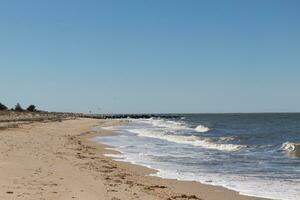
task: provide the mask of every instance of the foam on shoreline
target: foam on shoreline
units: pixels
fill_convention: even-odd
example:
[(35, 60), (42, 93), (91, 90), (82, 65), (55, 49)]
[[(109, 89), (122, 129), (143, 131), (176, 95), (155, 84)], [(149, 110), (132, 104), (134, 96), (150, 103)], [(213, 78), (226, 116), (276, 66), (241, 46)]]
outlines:
[[(152, 147), (148, 148), (152, 141), (157, 142), (161, 145), (170, 145), (175, 147), (179, 144), (178, 148), (186, 148), (181, 145), (190, 145), (195, 147), (199, 147), (207, 149), (218, 150), (222, 152), (235, 152), (240, 150), (243, 152), (248, 152), (247, 146), (236, 144), (229, 144), (236, 139), (230, 136), (217, 137), (218, 141), (213, 141), (201, 134), (197, 135), (181, 135), (182, 130), (189, 133), (196, 132), (194, 128), (190, 127), (181, 122), (157, 119), (136, 120), (135, 118), (133, 126), (117, 127), (108, 127), (107, 129), (119, 131), (120, 135), (118, 136), (123, 147), (119, 146), (118, 141), (110, 142), (116, 140), (110, 137), (105, 143), (116, 147), (118, 151), (123, 155), (113, 159), (143, 166), (156, 170), (158, 172), (152, 175), (167, 179), (173, 179), (185, 181), (196, 181), (200, 183), (224, 187), (238, 192), (242, 195), (266, 198), (289, 200), (294, 200), (299, 193), (297, 184), (288, 180), (282, 180), (270, 179), (266, 177), (256, 177), (256, 174), (249, 174), (245, 176), (241, 174), (211, 173), (203, 171), (193, 172), (185, 169), (186, 166), (177, 165), (174, 160), (181, 159), (184, 155), (171, 156), (174, 162), (170, 163), (160, 162), (152, 158), (160, 154), (167, 154), (167, 152), (157, 151), (159, 152), (143, 152), (136, 150), (132, 151), (126, 147), (126, 140), (131, 141), (130, 145), (134, 147), (134, 141), (140, 144), (148, 144), (144, 147), (150, 151)], [(294, 151), (295, 149), (292, 143), (281, 148), (287, 151)], [(137, 125), (141, 122), (150, 125), (145, 127)], [(257, 185), (260, 185), (261, 190), (257, 191)], [(103, 138), (98, 142), (104, 142)], [(215, 143), (219, 141), (226, 143)], [(244, 146), (246, 150), (241, 150)], [(177, 144), (167, 143), (170, 142)], [(158, 142), (160, 140), (163, 142)]]

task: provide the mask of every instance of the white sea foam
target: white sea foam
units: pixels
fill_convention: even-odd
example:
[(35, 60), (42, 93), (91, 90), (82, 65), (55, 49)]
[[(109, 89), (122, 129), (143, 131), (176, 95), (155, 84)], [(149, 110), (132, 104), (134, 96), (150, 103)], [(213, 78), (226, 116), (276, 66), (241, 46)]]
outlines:
[(236, 151), (242, 148), (243, 147), (242, 145), (230, 144), (225, 144), (215, 143), (206, 138), (202, 138), (197, 136), (190, 135), (192, 136), (175, 135), (171, 135), (160, 132), (162, 131), (157, 131), (146, 129), (131, 129), (128, 131), (138, 134), (139, 136), (146, 137), (155, 138), (170, 141), (168, 142), (173, 142), (181, 144), (186, 144), (194, 146), (203, 147), (203, 148), (220, 150), (225, 151)]
[(286, 151), (288, 156), (293, 157), (300, 157), (300, 143), (286, 142), (282, 144), (281, 149), (282, 150)]
[[(159, 171), (153, 176), (157, 176), (168, 179), (174, 179), (188, 181), (192, 181), (192, 180), (207, 184), (226, 187), (226, 188), (237, 191), (243, 195), (253, 196), (265, 198), (287, 200), (297, 200), (300, 194), (299, 188), (299, 184), (295, 184), (289, 181), (283, 181), (267, 179), (262, 179), (254, 177), (247, 177), (236, 175), (215, 174), (205, 173), (201, 174), (189, 173), (179, 173), (174, 170), (168, 170), (164, 169)], [(260, 188), (258, 191), (257, 189), (258, 184)]]
[(232, 137), (227, 137), (229, 136), (225, 137), (219, 137), (218, 140), (223, 142), (227, 142), (232, 141), (236, 138)]
[[(175, 121), (160, 119), (151, 119), (139, 120), (130, 120), (129, 126), (119, 127), (129, 138), (116, 137), (106, 144), (116, 146), (123, 155), (109, 155), (115, 160), (123, 161), (141, 165), (158, 170), (157, 176), (165, 178), (173, 178), (183, 180), (197, 181), (209, 184), (222, 186), (239, 192), (246, 195), (286, 200), (297, 200), (300, 194), (299, 187), (300, 179), (283, 179), (269, 178), (266, 176), (259, 177), (250, 173), (240, 174), (229, 173), (215, 172), (211, 173), (204, 167), (199, 169), (181, 164), (181, 157), (185, 158), (185, 154), (181, 154), (181, 148), (169, 149), (172, 151), (164, 151), (163, 155), (161, 154), (160, 147), (148, 145), (152, 142), (149, 138), (156, 138), (161, 140), (153, 140), (154, 144), (164, 141), (175, 142), (169, 147), (181, 147), (174, 143), (196, 146), (203, 148), (225, 151), (235, 151), (246, 146), (234, 144), (229, 144), (237, 139), (233, 136), (222, 135), (222, 137), (217, 137), (211, 132), (208, 134), (199, 134), (195, 133), (196, 129), (181, 121)], [(299, 149), (299, 143), (286, 142), (282, 145), (281, 150), (293, 154)], [(157, 157), (169, 155), (178, 158), (178, 163), (174, 162), (170, 163), (168, 161), (157, 159)], [(198, 151), (195, 151), (195, 154), (188, 154), (193, 160), (195, 155), (199, 155)], [(205, 153), (200, 159), (209, 159), (212, 157), (205, 157)], [(215, 152), (202, 149), (200, 152)], [(138, 141), (129, 140), (132, 136)], [(139, 140), (144, 141), (143, 145), (139, 144)], [(257, 185), (260, 185), (260, 190), (257, 190)], [(143, 152), (140, 148), (145, 148)], [(214, 137), (209, 138), (210, 134)], [(169, 145), (160, 145), (164, 147)], [(223, 153), (228, 155), (228, 152)], [(129, 145), (126, 144), (130, 141)]]
[(184, 123), (183, 122), (175, 121), (160, 119), (155, 119), (152, 118), (148, 119), (138, 119), (133, 121), (149, 124), (155, 127), (166, 128), (170, 129), (171, 130), (184, 130), (200, 132), (207, 132), (210, 130), (209, 128), (202, 125), (199, 125), (195, 128), (194, 129), (189, 127)]
[(109, 147), (104, 148), (107, 150), (114, 151), (118, 151), (118, 149), (117, 148)]
[(207, 132), (210, 130), (209, 128), (202, 125), (198, 125), (195, 129), (196, 132), (202, 132), (200, 133)]
[[(112, 157), (113, 159), (118, 161), (129, 162), (133, 164), (138, 164), (149, 168), (156, 169), (157, 173), (150, 175), (153, 176), (157, 176), (162, 178), (173, 179), (188, 181), (196, 181), (207, 184), (226, 187), (226, 188), (237, 191), (241, 194), (259, 197), (275, 199), (290, 200), (296, 200), (300, 194), (299, 188), (299, 184), (295, 184), (295, 182), (266, 179), (263, 179), (255, 177), (247, 177), (243, 176), (235, 175), (208, 173), (181, 172), (181, 166), (165, 165), (162, 163), (158, 163), (154, 162), (148, 158), (146, 154), (130, 154), (122, 152), (125, 154), (105, 154), (105, 156)], [(257, 191), (257, 185), (259, 185), (261, 189)]]
[(168, 120), (159, 119), (155, 119), (149, 118), (151, 119), (142, 119), (132, 120), (135, 121), (148, 124), (154, 126), (154, 127), (167, 128), (174, 130), (186, 129), (190, 129), (184, 123)]
[(243, 145), (231, 144), (221, 143), (217, 143), (207, 138), (191, 135), (179, 135), (177, 131), (186, 131), (191, 132), (195, 131), (204, 133), (210, 130), (209, 128), (199, 124), (196, 128), (192, 128), (188, 127), (185, 123), (179, 121), (175, 121), (160, 119), (150, 119), (143, 119), (133, 120), (134, 122), (147, 124), (151, 127), (141, 127), (134, 129), (129, 129), (128, 131), (138, 134), (140, 136), (160, 139), (181, 144), (186, 144), (199, 147), (224, 151), (236, 151), (244, 147)]
[(118, 159), (124, 159), (125, 157), (125, 155), (123, 154), (104, 154), (104, 156), (113, 158)]
[(284, 150), (288, 151), (289, 152), (293, 152), (300, 151), (300, 143), (299, 143), (286, 142), (282, 144), (281, 149)]

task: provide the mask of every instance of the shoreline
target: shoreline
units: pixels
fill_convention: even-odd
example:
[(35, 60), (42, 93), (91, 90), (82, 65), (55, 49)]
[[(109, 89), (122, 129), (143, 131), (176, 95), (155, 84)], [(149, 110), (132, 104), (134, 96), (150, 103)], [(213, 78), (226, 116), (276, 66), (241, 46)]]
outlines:
[(123, 122), (120, 120), (106, 120), (78, 118), (74, 119), (43, 123), (35, 122), (28, 124), (23, 124), (15, 128), (8, 128), (0, 131), (0, 199), (39, 199), (60, 200), (71, 199), (94, 200), (122, 200), (126, 199), (157, 200), (232, 200), (262, 200), (262, 198), (251, 197), (240, 195), (236, 192), (222, 187), (207, 185), (191, 181), (181, 181), (161, 178), (148, 175), (156, 171), (145, 167), (124, 162), (115, 161), (111, 158), (105, 156), (106, 153), (118, 153), (115, 151), (107, 150), (107, 145), (96, 143), (90, 139), (96, 136), (103, 136), (113, 134), (113, 132), (107, 130), (93, 131), (91, 127), (110, 125)]
[[(166, 184), (171, 185), (173, 190), (178, 191), (189, 194), (191, 196), (199, 197), (206, 200), (214, 199), (218, 199), (223, 198), (221, 199), (235, 200), (233, 199), (240, 200), (270, 200), (272, 199), (261, 197), (252, 196), (241, 194), (235, 190), (229, 189), (223, 186), (213, 185), (203, 183), (196, 181), (172, 179), (160, 177), (157, 173), (160, 170), (152, 168), (148, 166), (141, 165), (115, 157), (111, 156), (112, 155), (124, 154), (122, 152), (116, 149), (117, 147), (112, 146), (104, 144), (100, 142), (92, 141), (96, 137), (103, 137), (113, 135), (119, 135), (113, 131), (109, 130), (101, 129), (101, 125), (100, 128), (93, 136), (88, 137), (89, 143), (98, 145), (104, 148), (102, 153), (105, 157), (110, 159), (115, 162), (120, 163), (120, 165), (124, 165), (126, 167), (141, 170), (143, 174), (140, 174), (146, 178), (152, 178), (159, 179)], [(111, 134), (101, 134), (102, 131), (109, 131)]]

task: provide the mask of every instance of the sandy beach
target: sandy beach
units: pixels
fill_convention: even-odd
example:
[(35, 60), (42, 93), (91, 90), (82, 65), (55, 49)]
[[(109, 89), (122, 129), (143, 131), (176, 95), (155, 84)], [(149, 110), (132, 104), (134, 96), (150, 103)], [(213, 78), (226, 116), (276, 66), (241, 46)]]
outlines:
[(300, 80), (300, 0), (239, 1), (179, 0), (138, 0), (128, 1), (98, 0), (87, 1), (81, 0), (15, 1), (5, 0), (0, 2), (1, 43), (0, 52), (0, 200), (206, 200), (300, 200), (300, 94), (299, 90)]
[(2, 128), (0, 131), (0, 199), (46, 199), (61, 200), (70, 199), (95, 200), (104, 199), (110, 200), (143, 199), (147, 200), (152, 199), (178, 200), (189, 199), (218, 200), (252, 200), (260, 198), (243, 196), (234, 191), (228, 190), (222, 187), (218, 187), (191, 182), (161, 179), (157, 177), (147, 176), (156, 171), (143, 167), (123, 162), (117, 162), (103, 155), (105, 153), (118, 153), (107, 150), (105, 145), (97, 144), (91, 141), (92, 137), (113, 134), (112, 132), (104, 130), (98, 131), (90, 131), (93, 126), (109, 126), (120, 123), (125, 123), (121, 120), (77, 119), (73, 119), (45, 122), (47, 123), (35, 122), (26, 124), (22, 124), (17, 127)]

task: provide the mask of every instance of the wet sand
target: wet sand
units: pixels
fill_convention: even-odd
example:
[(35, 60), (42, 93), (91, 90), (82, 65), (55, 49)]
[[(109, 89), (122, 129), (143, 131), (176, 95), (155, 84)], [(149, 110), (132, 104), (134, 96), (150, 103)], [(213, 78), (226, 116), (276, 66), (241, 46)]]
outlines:
[(8, 128), (0, 130), (0, 199), (53, 199), (57, 200), (73, 199), (92, 200), (97, 199), (120, 200), (134, 199), (155, 200), (173, 200), (199, 199), (208, 200), (252, 200), (260, 198), (243, 196), (234, 191), (228, 190), (222, 187), (217, 187), (194, 182), (163, 179), (147, 175), (155, 172), (154, 170), (139, 166), (123, 162), (114, 161), (110, 158), (104, 156), (105, 153), (118, 153), (106, 149), (106, 145), (94, 143), (90, 139), (96, 136), (102, 136), (114, 133), (105, 130), (97, 131), (91, 131), (91, 127), (98, 126), (107, 126), (125, 122), (121, 120), (74, 119), (60, 121), (43, 123), (36, 122), (28, 124), (23, 124), (16, 128)]

